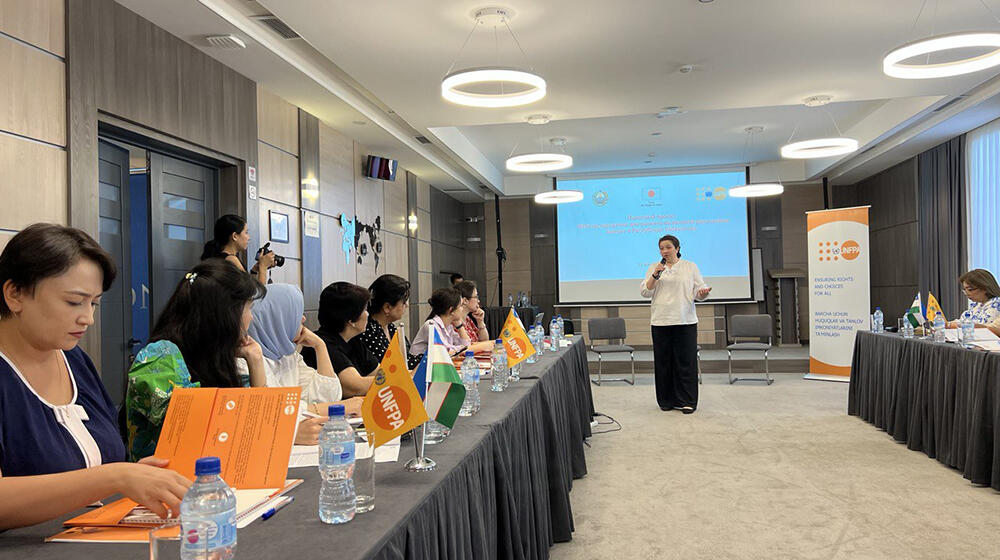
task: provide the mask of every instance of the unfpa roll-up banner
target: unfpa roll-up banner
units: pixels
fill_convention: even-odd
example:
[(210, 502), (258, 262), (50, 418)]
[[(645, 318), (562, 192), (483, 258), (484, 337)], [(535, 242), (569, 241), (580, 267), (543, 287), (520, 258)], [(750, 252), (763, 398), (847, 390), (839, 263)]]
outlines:
[(849, 381), (854, 339), (858, 330), (870, 328), (870, 273), (869, 206), (807, 212), (807, 234), (810, 331), (810, 367), (806, 378), (842, 381)]

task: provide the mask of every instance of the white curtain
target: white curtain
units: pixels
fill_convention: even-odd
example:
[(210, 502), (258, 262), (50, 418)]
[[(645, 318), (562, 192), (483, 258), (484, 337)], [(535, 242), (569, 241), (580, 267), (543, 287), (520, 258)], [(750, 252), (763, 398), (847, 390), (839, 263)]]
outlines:
[(968, 192), (967, 200), (969, 269), (984, 268), (996, 275), (1000, 274), (1000, 119), (967, 133), (967, 162)]

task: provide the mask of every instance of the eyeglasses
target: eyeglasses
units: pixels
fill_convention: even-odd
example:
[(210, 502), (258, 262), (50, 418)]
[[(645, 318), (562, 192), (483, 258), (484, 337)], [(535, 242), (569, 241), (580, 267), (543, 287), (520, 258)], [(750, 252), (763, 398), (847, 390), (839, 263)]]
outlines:
[(980, 288), (963, 285), (962, 289), (964, 293), (970, 293), (975, 292), (980, 290)]

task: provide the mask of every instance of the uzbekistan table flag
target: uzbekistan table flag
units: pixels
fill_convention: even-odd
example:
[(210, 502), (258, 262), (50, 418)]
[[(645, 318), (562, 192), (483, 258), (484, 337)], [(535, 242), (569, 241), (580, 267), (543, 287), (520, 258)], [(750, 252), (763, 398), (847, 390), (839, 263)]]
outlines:
[(937, 315), (941, 314), (943, 318), (944, 316), (943, 312), (938, 302), (931, 292), (928, 293), (928, 300), (926, 312), (926, 319), (933, 322)]
[(374, 448), (382, 445), (427, 421), (428, 417), (423, 407), (420, 406), (421, 396), (408, 372), (398, 329), (393, 337), (377, 370), (372, 384), (362, 403), (362, 415), (365, 427), (370, 438), (374, 437)]
[(531, 355), (535, 353), (534, 347), (531, 343), (523, 326), (518, 316), (512, 308), (502, 327), (500, 334), (507, 356), (507, 363), (508, 367), (512, 367), (525, 360)]
[(453, 427), (465, 398), (465, 388), (451, 358), (436, 329), (433, 329), (434, 336), (427, 350), (426, 360), (430, 375), (430, 381), (427, 389), (425, 401), (426, 411), (430, 418), (449, 428)]
[(905, 312), (905, 318), (914, 328), (922, 326), (925, 321), (920, 293), (918, 291), (910, 308)]

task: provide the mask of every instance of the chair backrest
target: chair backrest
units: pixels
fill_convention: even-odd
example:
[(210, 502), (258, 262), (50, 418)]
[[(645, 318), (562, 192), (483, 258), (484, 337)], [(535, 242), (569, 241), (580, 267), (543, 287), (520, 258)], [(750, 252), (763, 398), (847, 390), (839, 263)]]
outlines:
[(597, 318), (589, 319), (587, 324), (591, 343), (595, 340), (613, 340), (617, 339), (624, 340), (626, 336), (626, 324), (624, 318), (618, 317), (613, 318)]
[(731, 318), (730, 325), (729, 336), (733, 339), (740, 337), (750, 337), (767, 338), (770, 343), (773, 331), (772, 317), (767, 314), (754, 314), (752, 315), (735, 315)]

